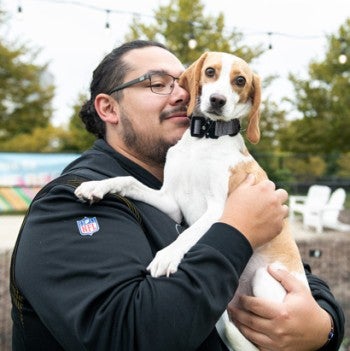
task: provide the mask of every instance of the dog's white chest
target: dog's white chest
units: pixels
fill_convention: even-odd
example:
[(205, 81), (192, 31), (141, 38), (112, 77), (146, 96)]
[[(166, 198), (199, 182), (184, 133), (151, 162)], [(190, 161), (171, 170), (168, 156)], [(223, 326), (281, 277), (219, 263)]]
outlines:
[(209, 202), (215, 201), (222, 206), (227, 196), (230, 168), (235, 166), (238, 163), (251, 158), (244, 156), (241, 151), (244, 145), (243, 139), (240, 134), (233, 137), (225, 136), (216, 139), (196, 138), (191, 136), (187, 130), (182, 139), (173, 147), (168, 152), (165, 170), (165, 181), (163, 186), (167, 191), (172, 193), (187, 221), (191, 224), (199, 218), (206, 210)]

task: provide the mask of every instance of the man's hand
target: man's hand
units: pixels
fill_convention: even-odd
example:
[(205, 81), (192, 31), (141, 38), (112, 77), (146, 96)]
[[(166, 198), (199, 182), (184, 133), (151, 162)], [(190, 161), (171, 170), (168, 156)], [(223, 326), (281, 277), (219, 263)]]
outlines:
[(288, 195), (286, 191), (282, 189), (275, 190), (275, 184), (269, 180), (264, 180), (256, 184), (255, 175), (249, 174), (247, 178), (230, 194), (226, 202), (223, 214), (220, 221), (228, 224), (239, 230), (248, 240), (253, 248), (259, 247), (271, 240), (281, 232), (284, 218), (288, 216), (288, 206), (283, 203), (288, 200)]
[(272, 276), (281, 283), (286, 290), (287, 294), (282, 303), (277, 303), (270, 300), (248, 296), (241, 296), (239, 301), (242, 307), (238, 308), (231, 303), (228, 306), (228, 314), (240, 331), (262, 351), (309, 351), (318, 350), (327, 342), (328, 334), (331, 329), (331, 322), (330, 317), (327, 312), (320, 307), (314, 299), (309, 289), (293, 275), (284, 270), (273, 270), (269, 266), (269, 271)]

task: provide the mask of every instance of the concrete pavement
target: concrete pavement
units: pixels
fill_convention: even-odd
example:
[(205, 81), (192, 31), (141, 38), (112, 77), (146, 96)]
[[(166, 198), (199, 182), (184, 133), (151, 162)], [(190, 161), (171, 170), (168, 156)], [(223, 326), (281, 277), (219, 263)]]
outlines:
[(4, 250), (5, 249), (9, 249), (13, 247), (14, 245), (20, 228), (24, 217), (23, 215), (0, 215), (0, 249)]

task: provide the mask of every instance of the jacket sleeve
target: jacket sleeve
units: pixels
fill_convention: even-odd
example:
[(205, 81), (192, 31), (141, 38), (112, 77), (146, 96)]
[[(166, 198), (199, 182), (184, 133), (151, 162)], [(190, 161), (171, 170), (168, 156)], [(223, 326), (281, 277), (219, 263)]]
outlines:
[(343, 311), (341, 307), (334, 297), (328, 285), (322, 280), (316, 276), (311, 273), (310, 266), (305, 264), (304, 266), (307, 277), (312, 294), (315, 299), (320, 306), (329, 313), (333, 320), (334, 324), (334, 336), (330, 342), (320, 349), (320, 351), (331, 351), (338, 350), (341, 344), (344, 337), (344, 327), (345, 319)]
[[(214, 329), (216, 323), (236, 290), (239, 277), (252, 253), (251, 247), (242, 234), (233, 228), (219, 223), (214, 224), (199, 242), (188, 252), (176, 273), (170, 277), (151, 278), (146, 268), (154, 256), (153, 241), (161, 240), (150, 233), (145, 233), (128, 208), (120, 202), (107, 198), (96, 205), (82, 204), (75, 199), (71, 188), (59, 185), (55, 187), (44, 197), (34, 203), (23, 230), (17, 253), (15, 273), (18, 286), (40, 317), (42, 321), (66, 351), (91, 350), (105, 351), (110, 350), (163, 350), (196, 350)], [(97, 231), (89, 235), (80, 234), (77, 221), (86, 218), (94, 218)], [(157, 222), (161, 221), (162, 213), (158, 212)], [(160, 235), (166, 236), (167, 227)]]

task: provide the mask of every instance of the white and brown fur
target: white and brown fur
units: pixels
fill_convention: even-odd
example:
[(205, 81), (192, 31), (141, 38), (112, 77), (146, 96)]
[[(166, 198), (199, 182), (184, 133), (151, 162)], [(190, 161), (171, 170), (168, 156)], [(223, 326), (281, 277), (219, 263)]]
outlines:
[[(183, 216), (190, 226), (169, 246), (158, 252), (148, 268), (154, 277), (174, 273), (186, 252), (197, 242), (222, 213), (227, 195), (250, 173), (254, 173), (258, 182), (267, 178), (266, 174), (249, 153), (239, 132), (236, 136), (222, 136), (217, 139), (197, 138), (191, 136), (188, 129), (180, 141), (168, 151), (164, 172), (164, 183), (160, 190), (150, 189), (131, 177), (120, 177), (98, 182), (83, 183), (75, 192), (78, 197), (91, 200), (102, 197), (109, 192), (117, 192), (125, 196), (151, 204), (171, 216), (175, 221), (180, 222)], [(261, 95), (261, 85), (259, 77), (255, 75), (245, 61), (231, 54), (215, 52), (206, 52), (181, 75), (180, 83), (190, 94), (190, 101), (187, 114), (198, 113), (213, 120), (229, 121), (234, 118), (248, 118), (246, 135), (249, 142), (256, 143), (260, 140), (259, 122)], [(307, 283), (299, 252), (291, 234), (287, 220), (282, 231), (275, 239), (256, 250), (247, 265), (240, 279), (238, 288), (235, 295), (250, 294), (282, 302), (286, 292), (278, 282), (267, 273), (267, 266), (273, 264), (283, 267)], [(246, 339), (232, 323), (225, 312), (217, 324), (217, 329), (228, 347), (238, 351), (258, 350), (255, 346)], [(245, 79), (245, 84), (237, 84), (236, 78), (240, 76)], [(215, 103), (217, 99), (221, 100), (219, 104)]]

